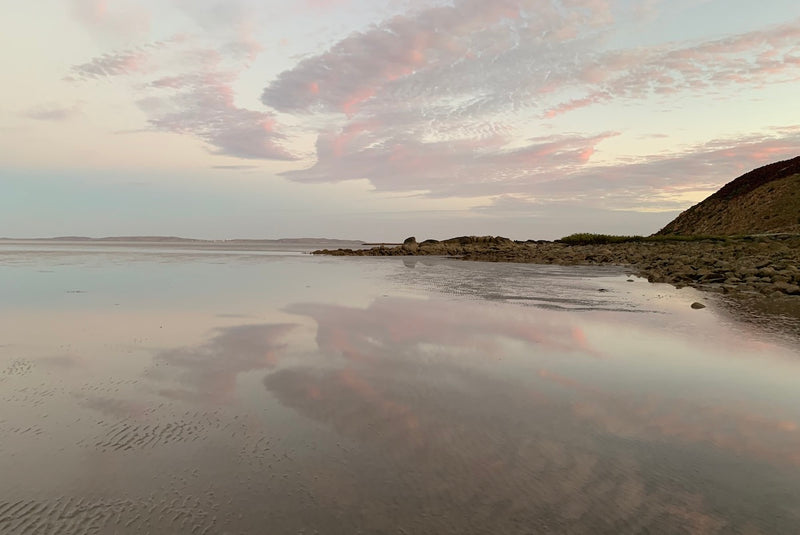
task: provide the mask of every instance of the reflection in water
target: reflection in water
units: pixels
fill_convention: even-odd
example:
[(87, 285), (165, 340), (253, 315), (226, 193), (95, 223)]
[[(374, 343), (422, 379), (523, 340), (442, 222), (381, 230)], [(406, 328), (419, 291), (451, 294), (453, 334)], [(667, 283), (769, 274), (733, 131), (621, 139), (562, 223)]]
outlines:
[[(137, 256), (134, 270), (115, 253), (71, 255), (65, 268), (58, 255), (41, 257), (29, 250), (22, 265), (6, 265), (0, 290), (0, 332), (0, 533), (28, 534), (243, 533), (800, 533), (800, 405), (798, 341), (789, 337), (776, 344), (716, 316), (713, 302), (702, 312), (688, 308), (695, 294), (626, 280), (619, 273), (458, 262), (436, 259), (336, 259), (223, 256)], [(86, 294), (64, 294), (64, 288), (87, 288)]]
[(322, 350), (340, 353), (347, 358), (376, 357), (375, 344), (389, 344), (396, 352), (398, 348), (415, 349), (421, 344), (429, 346), (444, 346), (450, 351), (457, 348), (479, 350), (487, 357), (499, 357), (502, 353), (502, 342), (508, 339), (545, 347), (557, 352), (576, 352), (598, 357), (601, 353), (587, 345), (585, 336), (578, 322), (560, 316), (540, 314), (532, 321), (532, 316), (511, 308), (489, 308), (460, 303), (432, 300), (423, 302), (399, 298), (385, 298), (373, 302), (367, 309), (328, 305), (293, 305), (286, 308), (288, 312), (308, 316), (314, 319), (318, 326), (317, 342)]
[[(595, 533), (602, 532), (719, 533), (735, 529), (755, 533), (772, 533), (800, 523), (800, 508), (795, 501), (770, 502), (747, 486), (753, 482), (740, 476), (767, 460), (775, 467), (760, 467), (762, 477), (780, 481), (798, 492), (797, 424), (742, 407), (700, 406), (674, 398), (669, 392), (654, 392), (641, 399), (624, 392), (611, 393), (542, 368), (533, 376), (500, 379), (471, 369), (469, 358), (498, 352), (500, 338), (513, 337), (527, 342), (528, 358), (537, 362), (543, 354), (580, 350), (593, 355), (584, 337), (570, 336), (572, 329), (555, 325), (547, 337), (536, 327), (521, 328), (529, 321), (558, 319), (543, 312), (494, 317), (484, 309), (484, 322), (474, 321), (483, 307), (456, 302), (427, 302), (383, 299), (362, 310), (347, 307), (298, 305), (289, 310), (313, 317), (319, 324), (318, 342), (323, 353), (340, 355), (347, 360), (343, 367), (330, 370), (312, 366), (283, 369), (267, 376), (264, 383), (284, 404), (328, 425), (369, 452), (391, 480), (391, 494), (402, 492), (402, 501), (393, 505), (402, 518), (417, 511), (426, 521), (408, 526), (431, 532), (464, 532), (490, 530), (504, 533), (538, 531)], [(371, 462), (362, 471), (350, 471), (348, 488), (359, 489), (354, 501), (364, 507), (372, 505), (378, 518), (387, 513), (381, 500), (393, 500), (374, 486)], [(333, 488), (327, 498), (333, 508), (353, 506), (353, 496), (344, 500)], [(431, 344), (454, 359), (432, 359), (422, 348)], [(654, 453), (673, 468), (687, 465), (673, 473), (652, 461)], [(794, 476), (785, 480), (776, 468), (791, 468)], [(736, 465), (739, 475), (724, 472)], [(748, 459), (752, 467), (742, 469), (743, 459)], [(493, 343), (475, 343), (485, 338)], [(465, 347), (475, 350), (465, 356)]]
[[(174, 349), (158, 353), (155, 357), (154, 362), (156, 368), (149, 373), (151, 378), (165, 378), (172, 375), (183, 388), (162, 388), (159, 393), (167, 397), (188, 401), (198, 401), (220, 404), (229, 402), (235, 394), (237, 374), (272, 367), (277, 364), (279, 351), (287, 346), (280, 341), (294, 326), (282, 323), (281, 325), (245, 325), (223, 329), (207, 343), (199, 347)], [(166, 366), (166, 371), (156, 371), (160, 366)]]

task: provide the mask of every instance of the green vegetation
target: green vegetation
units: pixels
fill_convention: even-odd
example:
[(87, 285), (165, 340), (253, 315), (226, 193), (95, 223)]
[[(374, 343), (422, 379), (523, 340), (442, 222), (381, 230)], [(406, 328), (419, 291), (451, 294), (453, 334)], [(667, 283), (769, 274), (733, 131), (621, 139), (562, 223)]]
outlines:
[(699, 235), (656, 235), (648, 236), (634, 235), (630, 236), (587, 233), (575, 233), (555, 241), (571, 245), (595, 245), (625, 243), (640, 242), (655, 242), (659, 243), (668, 242), (722, 241), (727, 241), (729, 237)]
[(594, 245), (618, 243), (639, 242), (645, 239), (643, 236), (623, 236), (589, 233), (577, 233), (563, 237), (557, 241), (571, 245)]

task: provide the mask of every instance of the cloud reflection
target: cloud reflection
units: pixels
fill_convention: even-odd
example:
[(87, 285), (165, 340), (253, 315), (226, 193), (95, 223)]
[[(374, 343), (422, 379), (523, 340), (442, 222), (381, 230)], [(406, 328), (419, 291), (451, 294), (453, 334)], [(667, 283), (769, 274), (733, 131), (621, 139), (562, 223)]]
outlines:
[(705, 405), (651, 391), (642, 399), (613, 393), (542, 368), (538, 376), (580, 395), (572, 405), (575, 417), (599, 427), (608, 433), (627, 438), (646, 440), (656, 437), (688, 443), (703, 444), (772, 463), (778, 466), (791, 465), (800, 467), (800, 435), (797, 423), (774, 408), (763, 407), (758, 411), (743, 404)]
[(277, 363), (279, 352), (287, 346), (281, 341), (295, 326), (290, 324), (267, 324), (263, 325), (245, 325), (221, 329), (218, 334), (205, 344), (197, 347), (170, 349), (157, 354), (154, 360), (157, 368), (164, 367), (159, 371), (154, 371), (150, 375), (159, 378), (176, 380), (183, 388), (162, 388), (158, 393), (173, 399), (219, 403), (230, 402), (235, 393), (237, 375), (244, 372), (274, 367)]
[(596, 357), (601, 355), (600, 351), (590, 346), (579, 325), (564, 315), (522, 314), (515, 308), (494, 308), (488, 311), (485, 306), (464, 302), (456, 303), (440, 300), (421, 301), (401, 298), (384, 298), (375, 301), (366, 309), (333, 305), (298, 304), (287, 307), (285, 311), (314, 318), (318, 326), (317, 343), (323, 351), (339, 354), (349, 359), (374, 359), (387, 351), (416, 353), (422, 347), (432, 350), (443, 347), (446, 354), (454, 349), (476, 351), (494, 359), (503, 355), (503, 342), (513, 341), (531, 344), (542, 349), (563, 352), (572, 352)]
[[(535, 372), (509, 364), (492, 365), (485, 357), (502, 358), (509, 352), (502, 340), (523, 343), (534, 359), (553, 357), (554, 366), (563, 364), (565, 356), (575, 352), (595, 354), (579, 327), (569, 325), (572, 315), (459, 301), (428, 301), (393, 298), (376, 300), (368, 308), (307, 304), (290, 306), (287, 311), (313, 318), (318, 324), (317, 341), (324, 360), (280, 369), (264, 378), (264, 386), (284, 404), (313, 420), (324, 423), (357, 446), (347, 470), (321, 468), (335, 484), (316, 488), (317, 497), (332, 508), (373, 507), (382, 491), (374, 487), (375, 468), (402, 499), (394, 504), (397, 509), (408, 508), (427, 532), (471, 532), (484, 528), (503, 533), (520, 532), (520, 525), (533, 532), (610, 533), (660, 532), (721, 533), (734, 527), (749, 533), (766, 533), (800, 521), (800, 510), (785, 507), (783, 520), (773, 520), (779, 505), (767, 503), (748, 489), (747, 482), (735, 480), (743, 473), (720, 475), (720, 465), (768, 460), (782, 467), (795, 464), (790, 452), (770, 450), (769, 441), (777, 435), (796, 432), (790, 423), (761, 418), (753, 411), (723, 408), (704, 408), (660, 394), (649, 399), (649, 405), (637, 405), (631, 392), (604, 393), (604, 389), (552, 372)], [(733, 452), (729, 457), (708, 445)], [(730, 493), (729, 484), (745, 487)], [(663, 466), (684, 466), (671, 472)], [(336, 489), (348, 489), (345, 498)], [(707, 456), (711, 461), (694, 465)]]

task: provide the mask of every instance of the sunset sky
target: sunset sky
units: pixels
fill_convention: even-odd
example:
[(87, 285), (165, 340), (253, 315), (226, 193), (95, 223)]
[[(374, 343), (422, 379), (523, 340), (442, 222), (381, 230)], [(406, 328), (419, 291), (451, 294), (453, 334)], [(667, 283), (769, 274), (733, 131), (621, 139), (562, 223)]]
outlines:
[(395, 242), (413, 234), (419, 239), (471, 234), (552, 239), (577, 231), (649, 234), (733, 178), (753, 168), (800, 154), (800, 3), (795, 0), (307, 0), (2, 0), (0, 63), (4, 72), (0, 117), (0, 237), (167, 235), (201, 238), (329, 237)]

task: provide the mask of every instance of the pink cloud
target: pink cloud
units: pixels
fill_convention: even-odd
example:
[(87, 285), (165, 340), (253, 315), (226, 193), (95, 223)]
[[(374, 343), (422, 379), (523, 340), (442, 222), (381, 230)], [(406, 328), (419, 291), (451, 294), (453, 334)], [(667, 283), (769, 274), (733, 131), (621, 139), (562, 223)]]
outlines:
[(800, 70), (797, 59), (793, 54), (800, 39), (800, 23), (796, 22), (784, 26), (751, 32), (722, 39), (687, 46), (667, 45), (626, 52), (608, 52), (593, 58), (591, 63), (579, 69), (576, 80), (564, 80), (565, 85), (586, 87), (588, 91), (586, 95), (550, 107), (543, 115), (548, 118), (582, 108), (619, 99), (637, 99), (652, 94), (668, 94), (688, 90), (694, 92), (706, 90), (710, 87), (721, 89), (730, 84), (739, 85), (761, 86), (768, 83), (784, 83), (800, 80)]
[[(315, 163), (308, 169), (288, 171), (284, 176), (300, 182), (324, 182), (366, 178), (378, 191), (421, 191), (432, 197), (456, 196), (511, 195), (557, 200), (583, 198), (603, 188), (602, 198), (619, 200), (618, 208), (648, 205), (672, 210), (680, 207), (664, 195), (673, 185), (703, 189), (716, 180), (711, 176), (698, 184), (703, 159), (723, 158), (706, 147), (695, 154), (654, 157), (645, 162), (592, 169), (599, 143), (614, 133), (544, 137), (511, 146), (517, 131), (496, 119), (535, 113), (549, 119), (583, 108), (656, 95), (692, 95), (744, 83), (752, 86), (791, 80), (800, 75), (792, 59), (800, 34), (800, 25), (790, 24), (702, 43), (677, 43), (626, 50), (608, 50), (603, 35), (616, 27), (611, 3), (603, 0), (570, 0), (562, 9), (553, 3), (518, 1), (491, 3), (463, 0), (451, 6), (439, 6), (395, 17), (364, 31), (351, 34), (320, 54), (305, 59), (280, 75), (263, 90), (262, 101), (277, 110), (309, 117), (309, 125), (317, 112), (341, 114), (340, 126), (331, 127), (328, 119), (318, 133)], [(666, 166), (668, 161), (695, 168), (693, 172), (675, 177)], [(753, 154), (785, 154), (786, 147)], [(648, 202), (648, 193), (659, 196)]]
[(355, 122), (339, 132), (321, 133), (317, 141), (317, 161), (311, 168), (283, 173), (287, 178), (301, 182), (322, 182), (367, 178), (376, 189), (387, 191), (419, 190), (428, 191), (430, 196), (473, 196), (502, 191), (515, 191), (523, 184), (535, 183), (557, 172), (565, 174), (587, 163), (595, 146), (616, 133), (607, 133), (591, 136), (557, 136), (533, 139), (526, 147), (510, 149), (505, 147), (509, 139), (501, 135), (436, 142), (424, 142), (409, 136), (382, 137), (386, 127), (380, 123), (370, 122)]
[[(655, 155), (642, 161), (606, 166), (553, 170), (547, 180), (532, 181), (525, 184), (517, 183), (513, 193), (523, 196), (521, 210), (542, 211), (541, 202), (579, 204), (586, 209), (613, 207), (620, 209), (635, 209), (648, 208), (679, 210), (687, 208), (694, 203), (684, 200), (670, 200), (671, 195), (687, 191), (706, 191), (710, 194), (724, 184), (747, 171), (771, 162), (791, 158), (800, 154), (800, 127), (778, 129), (773, 135), (745, 136), (713, 140), (678, 153)], [(509, 210), (508, 197), (497, 196), (497, 210)], [(523, 199), (536, 199), (536, 203), (527, 202)]]
[(207, 143), (215, 153), (251, 159), (292, 160), (297, 158), (283, 146), (285, 139), (271, 112), (245, 109), (236, 105), (233, 86), (244, 61), (249, 61), (252, 57), (241, 50), (221, 51), (202, 47), (196, 38), (184, 35), (179, 35), (170, 39), (104, 55), (72, 68), (72, 79), (84, 81), (106, 77), (123, 77), (131, 82), (132, 90), (139, 94), (136, 103), (147, 115), (149, 125), (158, 130), (193, 135)]
[[(456, 6), (441, 6), (428, 9), (419, 14), (397, 16), (363, 33), (355, 33), (334, 45), (328, 52), (302, 61), (294, 68), (283, 73), (265, 89), (262, 98), (264, 103), (281, 111), (305, 111), (318, 108), (352, 115), (356, 110), (355, 106), (370, 97), (381, 94), (386, 86), (399, 79), (411, 76), (417, 71), (438, 66), (445, 66), (463, 57), (469, 52), (468, 39), (472, 32), (519, 16), (522, 5), (514, 2), (481, 2), (461, 0)], [(314, 83), (323, 90), (318, 92), (311, 89)]]
[[(256, 159), (291, 160), (296, 158), (281, 145), (285, 137), (277, 131), (274, 116), (270, 113), (239, 108), (234, 102), (232, 79), (214, 72), (182, 77), (177, 93), (156, 100), (157, 106), (148, 101), (145, 110), (150, 110), (150, 124), (160, 130), (195, 135), (208, 143), (219, 153), (243, 158)], [(162, 83), (161, 87), (173, 87)]]

